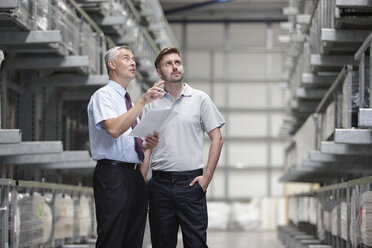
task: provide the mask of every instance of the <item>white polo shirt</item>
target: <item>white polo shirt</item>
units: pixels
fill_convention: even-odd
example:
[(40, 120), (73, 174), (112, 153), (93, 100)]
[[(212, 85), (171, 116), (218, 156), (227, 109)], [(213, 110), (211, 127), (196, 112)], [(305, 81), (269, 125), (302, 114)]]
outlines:
[(194, 89), (186, 84), (178, 99), (174, 100), (172, 96), (168, 93), (159, 99), (146, 105), (143, 112), (143, 117), (150, 109), (156, 109), (173, 108), (178, 114), (159, 130), (159, 142), (152, 152), (151, 165), (153, 170), (168, 171), (185, 171), (199, 169), (204, 167), (203, 158), (203, 154), (204, 134), (209, 132), (216, 128), (222, 127), (225, 122), (222, 116), (215, 105), (207, 94), (199, 90)]

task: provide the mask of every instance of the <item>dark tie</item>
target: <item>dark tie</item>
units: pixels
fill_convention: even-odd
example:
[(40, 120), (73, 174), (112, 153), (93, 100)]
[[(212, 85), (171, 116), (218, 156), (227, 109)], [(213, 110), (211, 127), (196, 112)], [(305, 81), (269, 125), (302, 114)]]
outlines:
[[(138, 157), (142, 162), (144, 159), (144, 154), (143, 150), (142, 139), (138, 137), (135, 137), (135, 151), (137, 152), (138, 156)], [(130, 97), (128, 93), (128, 91), (125, 95), (125, 99), (127, 110), (129, 110), (132, 106), (132, 102)], [(136, 120), (131, 124), (132, 129), (138, 124), (137, 120)]]

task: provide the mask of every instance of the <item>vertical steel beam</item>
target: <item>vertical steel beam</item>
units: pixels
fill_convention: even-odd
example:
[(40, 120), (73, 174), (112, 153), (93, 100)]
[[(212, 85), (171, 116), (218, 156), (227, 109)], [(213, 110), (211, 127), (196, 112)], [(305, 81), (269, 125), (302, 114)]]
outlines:
[(1, 115), (0, 126), (2, 129), (6, 129), (7, 128), (6, 123), (7, 102), (7, 78), (6, 61), (3, 61), (1, 67), (0, 73), (1, 87)]
[(351, 248), (350, 245), (351, 244), (350, 239), (350, 233), (351, 217), (351, 191), (350, 187), (347, 187), (346, 190), (346, 195), (347, 213), (346, 217), (347, 219), (347, 230), (348, 228), (347, 235), (346, 246), (347, 248)]
[[(214, 61), (215, 59), (215, 52), (212, 50), (211, 50), (209, 55), (210, 65), (210, 75), (209, 79), (210, 91), (209, 95), (213, 102), (215, 102), (214, 86), (215, 76), (215, 69), (214, 71), (215, 65)], [(210, 195), (213, 197), (215, 197), (215, 193), (214, 189), (215, 187), (213, 186), (211, 187), (210, 188)], [(214, 186), (214, 183), (213, 184)]]
[(359, 87), (360, 91), (359, 93), (360, 99), (360, 103), (359, 107), (361, 108), (365, 107), (364, 98), (366, 97), (364, 96), (365, 90), (365, 73), (364, 69), (365, 65), (365, 54), (363, 51), (363, 55), (362, 53), (359, 64)]
[[(272, 143), (271, 139), (272, 135), (272, 120), (271, 111), (267, 111), (267, 135), (269, 138), (267, 142), (267, 196), (271, 198), (272, 192), (271, 187), (272, 187), (271, 183), (272, 179), (272, 155), (271, 157), (272, 149)], [(273, 48), (272, 28), (271, 23), (268, 23), (266, 29), (266, 47), (267, 53), (266, 51), (265, 72), (265, 77), (269, 79), (272, 75), (272, 55), (269, 51)], [(268, 110), (272, 107), (271, 97), (272, 99), (271, 92), (271, 87), (272, 87), (271, 83), (266, 83), (266, 102)]]
[(0, 245), (3, 247), (8, 247), (9, 245), (9, 203), (8, 199), (9, 191), (9, 187), (6, 185), (0, 185), (0, 195), (1, 205), (0, 209), (1, 231), (1, 243)]
[(354, 213), (354, 217), (353, 215), (355, 221), (354, 222), (354, 228), (353, 226), (354, 232), (354, 237), (356, 245), (360, 245), (360, 229), (361, 221), (360, 223), (361, 218), (360, 213), (360, 199), (359, 195), (360, 193), (360, 185), (356, 185), (355, 188), (355, 197), (354, 197), (356, 212), (357, 212), (360, 214), (358, 214), (355, 216), (356, 213)]
[(370, 51), (369, 51), (370, 53), (369, 60), (370, 58), (369, 63), (369, 93), (370, 91), (369, 98), (369, 108), (372, 108), (372, 91), (371, 93), (372, 87), (372, 43), (370, 43)]
[[(230, 27), (229, 23), (225, 23), (224, 26), (224, 34), (225, 40), (224, 44), (223, 65), (224, 71), (223, 73), (225, 77), (226, 82), (225, 83), (225, 106), (227, 110), (229, 106), (230, 82), (229, 84), (230, 78), (230, 74), (229, 65), (230, 67), (229, 58), (229, 53), (231, 44), (230, 43)], [(225, 173), (225, 182), (224, 189), (226, 203), (230, 201), (229, 188), (230, 179), (229, 181), (230, 172), (230, 167), (229, 150), (230, 142), (226, 141), (225, 142), (225, 164), (226, 168)], [(229, 124), (229, 113), (227, 112), (225, 116), (225, 122)], [(229, 133), (228, 128), (225, 128), (225, 136), (229, 138)]]
[[(183, 24), (182, 25), (182, 38), (181, 42), (182, 52), (183, 50), (182, 56), (183, 64), (186, 65), (187, 63), (187, 44), (187, 39), (188, 35), (187, 28), (187, 24), (185, 23)], [(187, 81), (188, 77), (188, 70), (186, 70), (184, 74), (185, 81)]]

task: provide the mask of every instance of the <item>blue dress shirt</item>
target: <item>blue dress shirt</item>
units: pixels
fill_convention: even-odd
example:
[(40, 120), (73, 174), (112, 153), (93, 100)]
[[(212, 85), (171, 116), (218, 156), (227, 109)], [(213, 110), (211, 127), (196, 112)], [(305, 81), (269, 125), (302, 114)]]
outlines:
[(116, 160), (129, 163), (140, 163), (140, 161), (135, 150), (134, 137), (127, 136), (132, 130), (131, 126), (127, 131), (117, 138), (114, 138), (103, 128), (102, 121), (113, 118), (115, 118), (127, 112), (125, 101), (126, 90), (122, 86), (115, 82), (110, 80), (107, 85), (101, 88), (94, 93), (91, 98), (87, 108), (88, 114), (89, 128), (90, 148), (93, 160), (107, 159)]

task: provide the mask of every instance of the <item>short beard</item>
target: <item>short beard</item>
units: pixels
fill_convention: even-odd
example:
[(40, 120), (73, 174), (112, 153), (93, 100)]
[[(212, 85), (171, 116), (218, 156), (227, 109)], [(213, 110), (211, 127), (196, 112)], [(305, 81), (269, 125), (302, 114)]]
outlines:
[(172, 80), (170, 76), (169, 78), (165, 76), (161, 70), (160, 69), (161, 76), (162, 74), (163, 79), (165, 82), (174, 83), (178, 83), (182, 82), (184, 75), (182, 74), (180, 78), (181, 79), (173, 80)]

